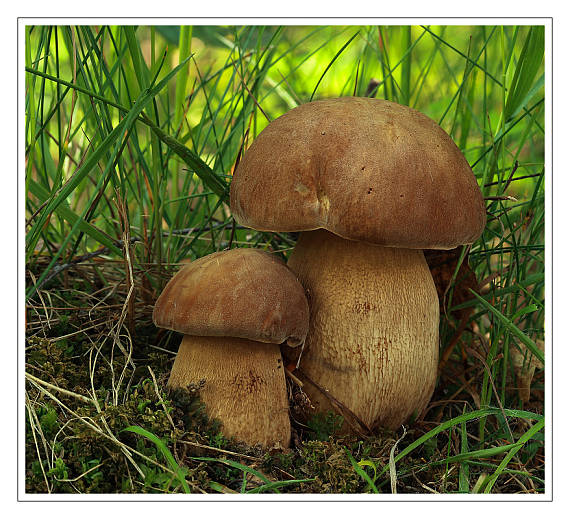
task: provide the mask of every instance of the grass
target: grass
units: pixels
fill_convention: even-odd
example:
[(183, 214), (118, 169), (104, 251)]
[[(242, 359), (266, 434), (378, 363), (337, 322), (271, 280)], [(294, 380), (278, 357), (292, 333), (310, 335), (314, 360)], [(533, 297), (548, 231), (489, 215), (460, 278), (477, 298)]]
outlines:
[[(26, 27), (26, 94), (26, 491), (32, 493), (254, 493), (359, 492), (382, 493), (544, 493), (545, 485), (544, 442), (544, 29), (529, 26), (229, 27), (40, 26)], [(296, 239), (292, 233), (258, 233), (235, 224), (228, 209), (228, 193), (232, 171), (242, 152), (269, 122), (301, 102), (344, 95), (372, 95), (412, 106), (433, 118), (451, 135), (469, 161), (486, 200), (488, 221), (484, 234), (474, 245), (446, 253), (425, 251), (441, 301), (441, 362), (437, 389), (427, 409), (403, 430), (366, 437), (331, 437), (339, 425), (336, 416), (319, 416), (307, 424), (294, 423), (294, 441), (290, 452), (261, 452), (223, 437), (201, 407), (198, 387), (171, 393), (164, 387), (181, 336), (154, 328), (151, 318), (153, 301), (181, 263), (229, 247), (258, 247), (286, 258)], [(304, 406), (302, 395), (291, 383), (291, 406)]]

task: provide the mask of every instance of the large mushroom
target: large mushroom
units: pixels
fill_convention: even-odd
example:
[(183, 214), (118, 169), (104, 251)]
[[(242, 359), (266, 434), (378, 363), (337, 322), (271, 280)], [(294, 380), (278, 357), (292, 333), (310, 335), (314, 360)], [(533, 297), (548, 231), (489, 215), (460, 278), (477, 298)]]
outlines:
[(184, 334), (167, 384), (172, 387), (185, 387), (192, 383), (205, 382), (200, 394), (209, 416), (220, 420), (224, 434), (251, 445), (288, 447), (290, 440), (290, 424), (284, 368), (279, 346), (283, 343), (292, 347), (303, 345), (308, 329), (308, 306), (304, 291), (294, 275), (282, 261), (268, 253), (252, 249), (234, 249), (211, 254), (194, 261), (183, 268), (170, 280), (155, 304), (153, 318), (156, 326), (176, 331)]
[(310, 326), (300, 367), (300, 378), (308, 382), (303, 387), (318, 411), (333, 410), (344, 415), (354, 428), (370, 432), (378, 427), (395, 428), (426, 406), (433, 392), (437, 376), (439, 311), (437, 292), (421, 249), (449, 249), (471, 243), (480, 236), (486, 221), (484, 203), (474, 175), (461, 152), (441, 127), (420, 112), (388, 101), (355, 97), (316, 101), (299, 106), (270, 123), (253, 142), (236, 169), (231, 186), (231, 210), (238, 224), (264, 231), (302, 231), (288, 263), (306, 289), (310, 310)]

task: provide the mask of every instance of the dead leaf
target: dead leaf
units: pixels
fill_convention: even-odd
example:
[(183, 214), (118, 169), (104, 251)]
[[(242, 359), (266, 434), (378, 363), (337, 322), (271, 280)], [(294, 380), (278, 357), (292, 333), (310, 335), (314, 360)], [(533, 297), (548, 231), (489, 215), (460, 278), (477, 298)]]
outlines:
[[(523, 403), (528, 403), (530, 399), (530, 388), (536, 368), (541, 366), (541, 362), (535, 357), (527, 347), (521, 344), (517, 345), (510, 343), (509, 352), (512, 360), (516, 377), (518, 393), (520, 398)], [(537, 339), (536, 345), (540, 351), (544, 353), (544, 341)]]
[[(451, 250), (424, 250), (424, 255), (434, 281), (440, 302), (440, 313), (445, 316), (445, 307), (448, 306), (448, 296), (452, 296), (451, 307), (455, 306), (469, 300), (474, 299), (470, 289), (479, 294), (479, 284), (474, 273), (470, 268), (468, 264), (467, 258), (464, 258), (460, 266), (454, 283), (452, 292), (449, 292), (449, 286), (461, 255), (462, 246)], [(453, 317), (460, 320), (467, 314), (471, 312), (473, 308), (467, 308), (452, 312)]]

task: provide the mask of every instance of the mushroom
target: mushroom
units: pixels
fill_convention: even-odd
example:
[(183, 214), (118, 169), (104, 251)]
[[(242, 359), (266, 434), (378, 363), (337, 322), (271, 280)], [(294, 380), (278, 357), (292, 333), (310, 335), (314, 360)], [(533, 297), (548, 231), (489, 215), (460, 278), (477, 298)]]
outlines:
[(284, 368), (279, 346), (282, 342), (294, 348), (303, 344), (308, 330), (308, 305), (303, 289), (292, 272), (282, 261), (268, 253), (252, 249), (233, 249), (207, 255), (183, 267), (167, 284), (154, 306), (153, 319), (156, 326), (184, 333), (168, 382), (169, 387), (183, 387), (205, 380), (200, 395), (209, 416), (220, 420), (223, 434), (251, 445), (259, 444), (263, 447), (288, 447), (290, 440), (290, 425)]
[(353, 97), (316, 101), (299, 106), (270, 123), (245, 152), (234, 174), (231, 186), (231, 211), (239, 224), (262, 231), (302, 231), (288, 263), (306, 289), (310, 312), (310, 324), (299, 373), (307, 394), (317, 411), (335, 410), (358, 430), (368, 432), (380, 427), (395, 429), (427, 405), (436, 383), (439, 348), (439, 318), (438, 297), (422, 249), (449, 249), (477, 240), (487, 220), (482, 196), (468, 163), (450, 137), (433, 120), (413, 109), (383, 100)]

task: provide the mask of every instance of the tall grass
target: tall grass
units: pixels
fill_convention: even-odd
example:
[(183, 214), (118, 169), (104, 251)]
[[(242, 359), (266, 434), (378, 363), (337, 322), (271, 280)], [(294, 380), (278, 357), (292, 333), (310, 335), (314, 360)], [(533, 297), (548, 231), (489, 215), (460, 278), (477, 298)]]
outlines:
[[(544, 340), (544, 28), (519, 26), (239, 27), (37, 26), (26, 27), (26, 182), (26, 295), (29, 308), (44, 308), (44, 324), (28, 330), (28, 335), (46, 334), (49, 310), (62, 289), (70, 288), (66, 277), (72, 268), (89, 263), (103, 281), (109, 281), (101, 264), (119, 262), (132, 270), (127, 297), (150, 305), (178, 264), (230, 246), (258, 246), (285, 256), (295, 243), (293, 235), (261, 233), (237, 227), (229, 211), (228, 196), (232, 173), (243, 151), (270, 121), (299, 104), (315, 99), (353, 95), (383, 98), (411, 106), (433, 118), (451, 135), (469, 161), (486, 200), (488, 223), (481, 239), (460, 252), (478, 281), (462, 298), (453, 297), (461, 282), (459, 263), (453, 263), (441, 324), (441, 351), (447, 353), (436, 394), (419, 435), (392, 460), (400, 467), (414, 449), (421, 449), (425, 458), (436, 436), (447, 440), (446, 475), (457, 465), (457, 492), (496, 491), (514, 480), (525, 491), (544, 491), (543, 479), (524, 465), (540, 466), (535, 455), (542, 443)], [(514, 356), (524, 356), (523, 368), (537, 365), (530, 404), (519, 399)], [(380, 483), (390, 468), (350, 457), (362, 473), (365, 491), (387, 488)], [(391, 478), (429, 472), (430, 463), (418, 468), (412, 459)]]

